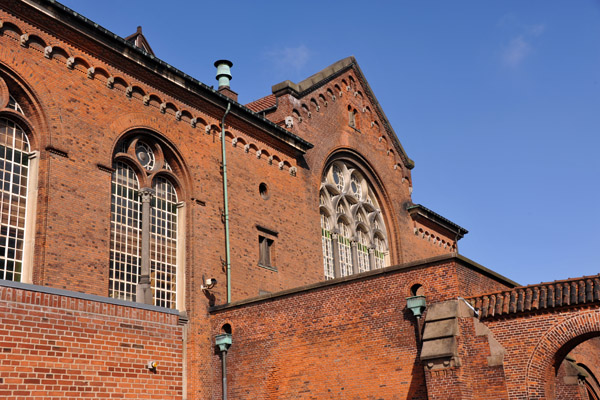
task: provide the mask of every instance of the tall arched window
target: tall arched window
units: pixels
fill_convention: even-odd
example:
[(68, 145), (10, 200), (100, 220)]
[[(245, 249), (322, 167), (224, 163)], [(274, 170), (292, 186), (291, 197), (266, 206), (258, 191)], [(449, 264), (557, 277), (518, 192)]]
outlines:
[(159, 177), (154, 181), (155, 196), (152, 202), (151, 213), (151, 266), (154, 295), (156, 305), (169, 308), (171, 304), (175, 304), (176, 298), (177, 254), (177, 210), (178, 204), (176, 191), (172, 183), (163, 177)]
[(358, 229), (357, 233), (358, 239), (357, 247), (358, 265), (358, 273), (369, 271), (370, 270), (369, 257), (369, 246), (368, 233), (362, 229)]
[(112, 183), (111, 228), (111, 248), (109, 296), (132, 301), (148, 302), (161, 307), (182, 309), (182, 294), (178, 292), (182, 275), (180, 234), (182, 214), (176, 187), (172, 179), (173, 169), (167, 161), (169, 150), (163, 145), (155, 140), (144, 137), (138, 137), (118, 143)]
[[(29, 170), (29, 161), (30, 145), (26, 134), (18, 124), (6, 118), (0, 118), (0, 245), (0, 279), (22, 281), (24, 256), (27, 201)], [(20, 107), (12, 98), (12, 108), (20, 111)]]
[(374, 238), (374, 242), (375, 246), (374, 255), (375, 268), (377, 269), (385, 267), (385, 255), (386, 257), (385, 241), (377, 235)]
[(333, 248), (331, 228), (330, 217), (325, 214), (321, 211), (321, 232), (323, 257), (324, 271), (325, 279), (332, 279), (335, 277), (334, 272), (334, 263)]
[[(354, 273), (358, 273), (385, 267), (388, 254), (387, 234), (381, 211), (373, 188), (359, 168), (350, 162), (336, 161), (328, 166), (323, 177), (320, 192), (320, 208), (322, 228), (323, 229), (323, 215), (332, 215), (337, 224), (331, 233), (332, 248), (337, 248), (338, 252), (333, 252), (333, 267), (334, 277), (346, 276)], [(328, 248), (324, 244), (323, 251), (325, 274), (326, 279), (331, 279), (329, 260)]]
[(141, 257), (141, 201), (139, 195), (139, 184), (138, 179), (133, 169), (123, 162), (115, 162), (112, 183), (111, 214), (111, 243), (109, 285), (109, 296), (135, 302), (136, 288), (140, 273)]
[(347, 276), (353, 273), (352, 265), (351, 246), (351, 233), (350, 229), (348, 225), (344, 220), (340, 220), (338, 224), (338, 232), (339, 230), (337, 241), (338, 241), (340, 260), (339, 259), (341, 276)]

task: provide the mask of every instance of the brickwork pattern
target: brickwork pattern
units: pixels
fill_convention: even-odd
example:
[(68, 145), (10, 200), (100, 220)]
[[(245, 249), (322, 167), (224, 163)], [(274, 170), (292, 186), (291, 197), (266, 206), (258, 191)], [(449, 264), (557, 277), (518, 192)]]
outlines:
[[(99, 399), (128, 398), (132, 399), (147, 398), (183, 399), (183, 327), (178, 325), (178, 316), (174, 315), (93, 301), (0, 286), (0, 373), (0, 397), (40, 399), (89, 398)], [(157, 372), (150, 371), (146, 366), (149, 361), (158, 361)]]
[[(423, 285), (427, 300), (433, 302), (453, 299), (458, 288), (456, 269), (465, 268), (460, 262), (450, 260), (404, 270), (382, 271), (339, 281), (331, 281), (318, 287), (270, 299), (266, 299), (214, 311), (212, 321), (213, 337), (220, 332), (224, 324), (230, 324), (233, 332), (233, 343), (227, 355), (228, 368), (229, 396), (236, 399), (353, 398), (426, 399), (425, 378), (422, 364), (418, 361), (417, 330), (415, 317), (406, 308), (406, 297), (410, 296), (410, 288), (417, 283)], [(217, 388), (221, 380), (219, 355), (213, 355), (214, 382)], [(478, 289), (502, 286), (497, 282), (491, 282)]]
[(555, 392), (554, 381), (555, 368), (554, 363), (561, 359), (578, 344), (592, 337), (600, 335), (600, 310), (597, 303), (586, 308), (581, 307), (566, 309), (557, 309), (552, 312), (540, 312), (514, 317), (495, 317), (482, 320), (490, 329), (498, 342), (505, 348), (507, 352), (504, 358), (504, 367), (510, 399), (540, 399), (551, 398)]

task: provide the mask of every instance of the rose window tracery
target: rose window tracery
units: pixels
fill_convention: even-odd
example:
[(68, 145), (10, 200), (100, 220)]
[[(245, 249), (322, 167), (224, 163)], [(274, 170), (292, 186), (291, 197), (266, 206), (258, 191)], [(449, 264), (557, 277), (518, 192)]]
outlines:
[(387, 233), (375, 191), (360, 169), (351, 163), (342, 161), (335, 161), (326, 169), (321, 185), (319, 198), (321, 221), (324, 268), (324, 274), (326, 279), (354, 274), (384, 267), (388, 264), (388, 258)]

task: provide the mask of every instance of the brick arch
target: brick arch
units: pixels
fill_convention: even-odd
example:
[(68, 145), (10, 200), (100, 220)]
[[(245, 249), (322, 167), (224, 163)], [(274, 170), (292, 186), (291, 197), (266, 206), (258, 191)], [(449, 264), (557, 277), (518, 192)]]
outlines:
[(24, 93), (33, 109), (34, 115), (28, 115), (28, 119), (31, 121), (35, 128), (35, 140), (39, 149), (49, 146), (53, 146), (52, 135), (53, 130), (63, 133), (63, 126), (61, 116), (61, 111), (54, 99), (53, 93), (46, 84), (44, 78), (39, 75), (39, 70), (34, 69), (22, 58), (18, 52), (0, 52), (0, 73), (4, 74), (18, 86), (20, 90)]
[(600, 308), (592, 311), (577, 314), (556, 325), (542, 336), (538, 342), (528, 361), (526, 373), (527, 391), (528, 399), (540, 399), (553, 398), (555, 364), (560, 356), (565, 354), (579, 344), (592, 337), (600, 335)]
[(325, 158), (321, 166), (321, 174), (318, 176), (319, 182), (317, 186), (321, 184), (322, 175), (335, 160), (348, 161), (360, 168), (361, 172), (374, 188), (381, 211), (384, 215), (382, 218), (388, 231), (386, 236), (388, 248), (390, 253), (390, 265), (398, 264), (402, 262), (402, 257), (403, 251), (397, 224), (393, 216), (397, 214), (385, 183), (374, 167), (363, 154), (354, 149), (342, 146), (333, 149)]
[(163, 115), (154, 116), (150, 116), (144, 113), (130, 113), (119, 116), (109, 125), (108, 129), (111, 133), (112, 141), (110, 151), (106, 151), (104, 161), (105, 165), (112, 165), (113, 157), (116, 147), (123, 137), (136, 132), (144, 131), (157, 138), (161, 142), (167, 146), (179, 167), (181, 176), (179, 178), (180, 187), (183, 198), (190, 196), (193, 188), (191, 177), (188, 166), (179, 148), (175, 145), (175, 141), (166, 135), (171, 129), (171, 125), (175, 123), (174, 121), (166, 121)]

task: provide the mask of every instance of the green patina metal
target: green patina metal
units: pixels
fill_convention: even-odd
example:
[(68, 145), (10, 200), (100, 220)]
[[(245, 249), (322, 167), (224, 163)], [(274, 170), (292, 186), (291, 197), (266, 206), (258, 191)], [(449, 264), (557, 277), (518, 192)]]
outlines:
[(425, 296), (419, 295), (421, 296), (413, 296), (406, 298), (407, 302), (407, 308), (410, 309), (415, 317), (420, 318), (422, 314), (426, 307), (426, 300)]

